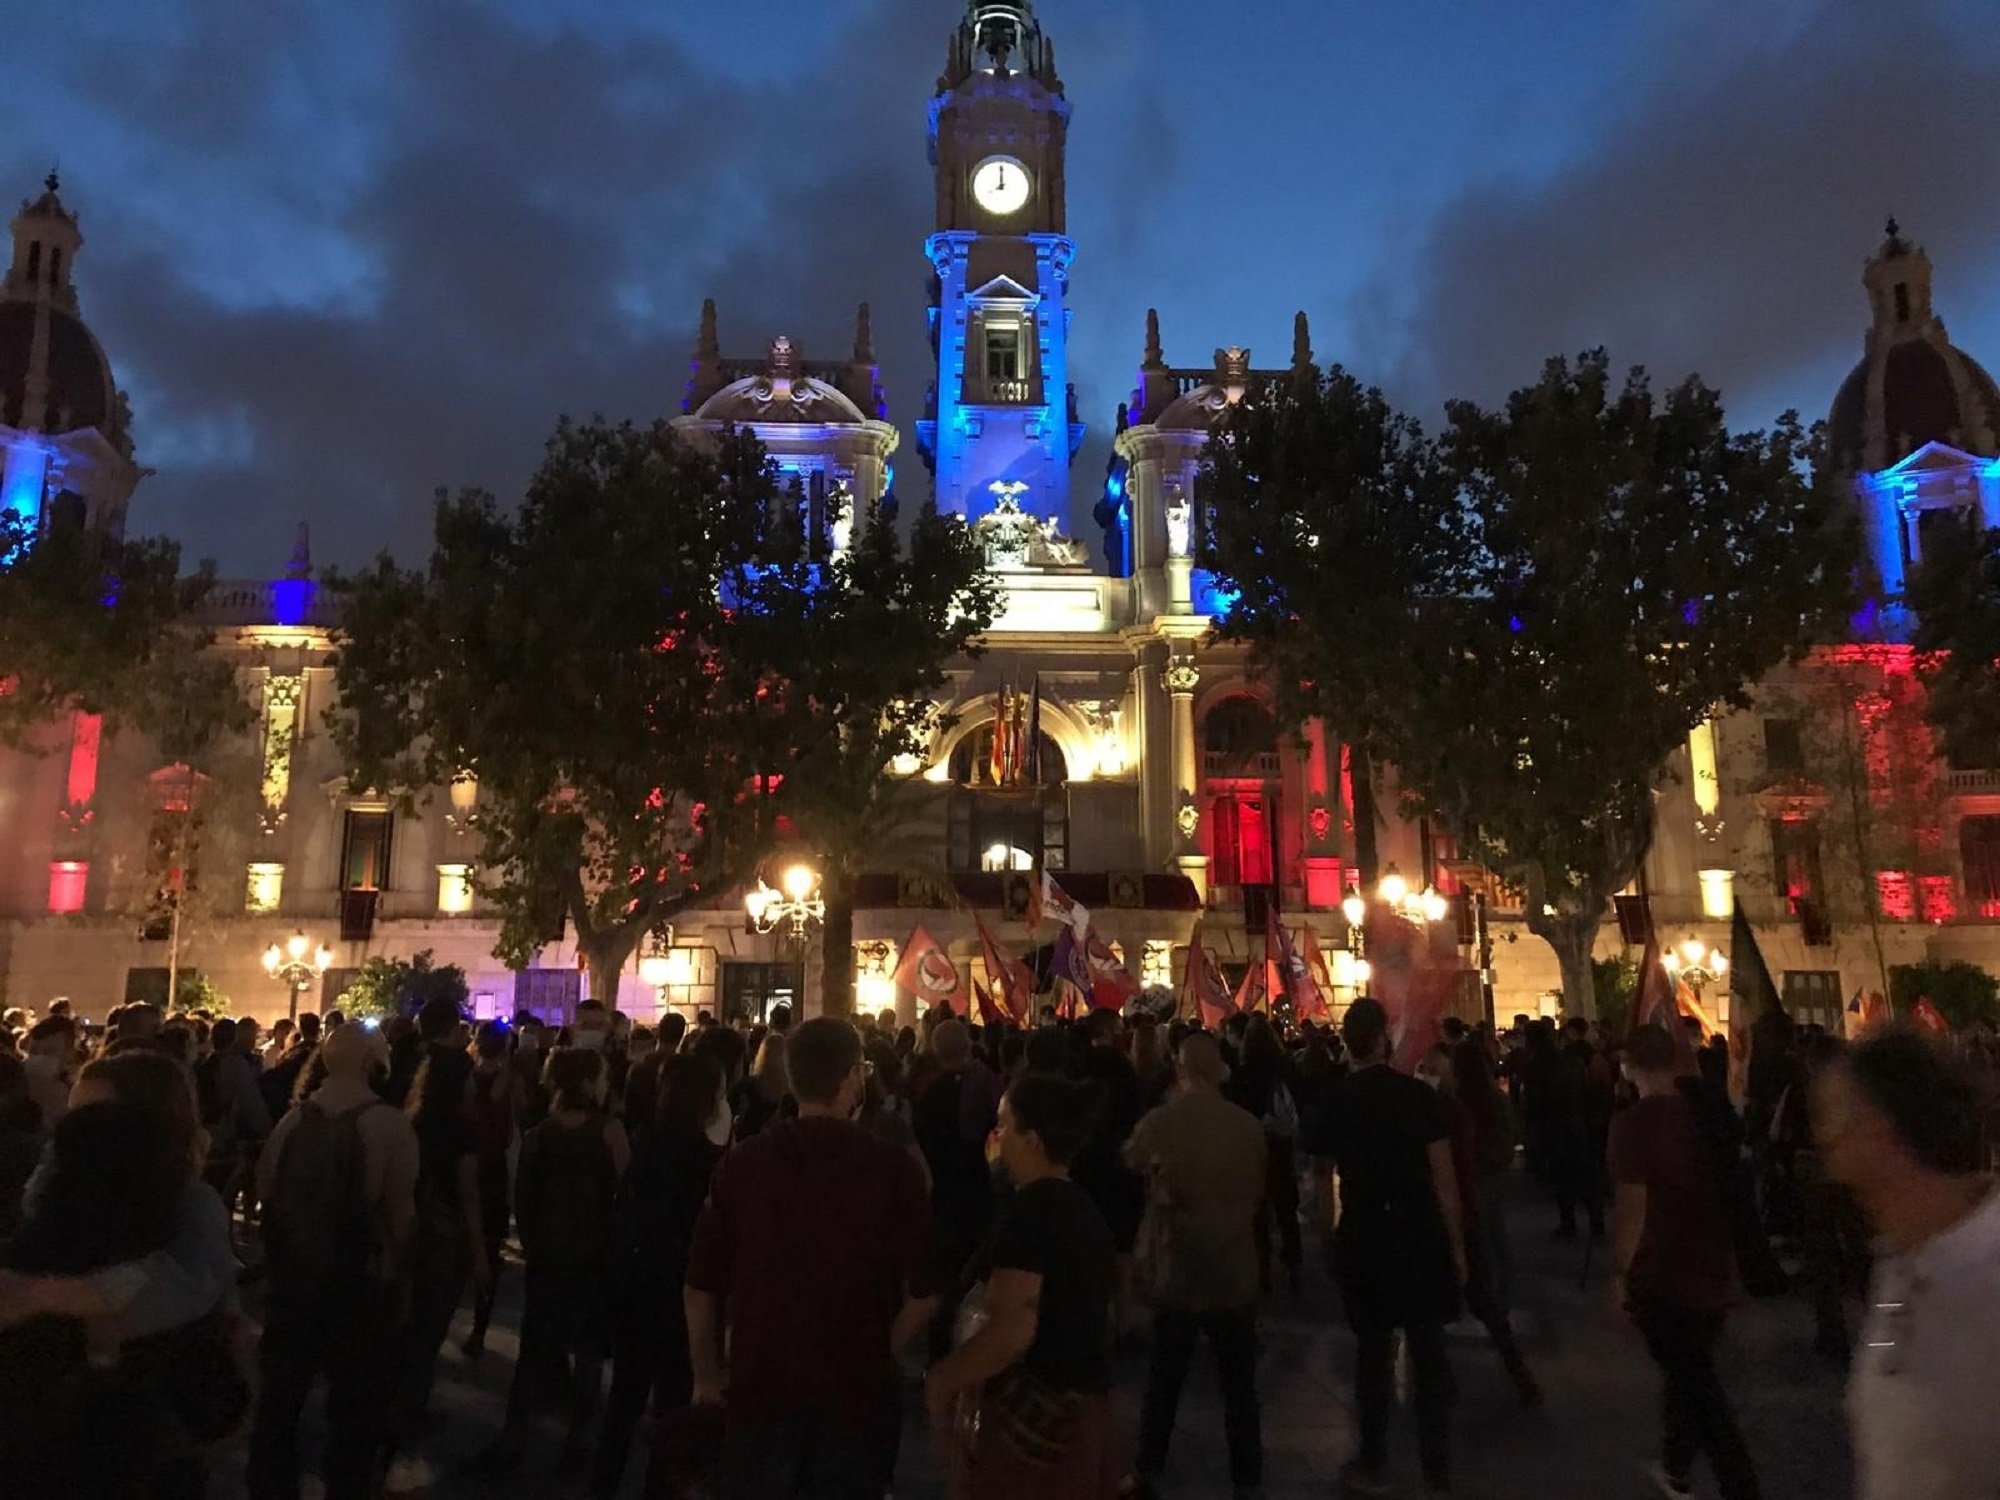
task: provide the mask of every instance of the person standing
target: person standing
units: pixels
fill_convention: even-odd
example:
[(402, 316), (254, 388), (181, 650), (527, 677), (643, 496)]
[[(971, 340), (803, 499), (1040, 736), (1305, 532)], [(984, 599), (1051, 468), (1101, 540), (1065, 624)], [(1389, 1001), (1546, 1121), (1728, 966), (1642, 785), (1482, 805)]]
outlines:
[[(846, 1021), (821, 1016), (791, 1028), (786, 1044), (798, 1117), (775, 1122), (722, 1158), (695, 1229), (684, 1293), (695, 1405), (723, 1404), (725, 1429), (719, 1492), (736, 1500), (810, 1496), (817, 1500), (878, 1500), (886, 1487), (884, 1461), (899, 1425), (896, 1355), (931, 1320), (937, 1306), (931, 1283), (930, 1222), (921, 1171), (910, 1157), (853, 1123), (865, 1090), (861, 1038)], [(722, 1343), (725, 1319), (730, 1333), (726, 1362)]]
[(1706, 1451), (1725, 1500), (1757, 1500), (1758, 1479), (1715, 1365), (1715, 1349), (1739, 1286), (1732, 1229), (1697, 1105), (1677, 1086), (1675, 1043), (1664, 1029), (1650, 1025), (1635, 1030), (1625, 1049), (1624, 1070), (1640, 1097), (1612, 1123), (1607, 1161), (1615, 1192), (1610, 1247), (1618, 1297), (1642, 1335), (1664, 1381), (1662, 1456), (1653, 1476), (1666, 1495), (1691, 1495), (1691, 1473), (1696, 1456)]
[(2000, 1493), (2000, 1387), (1991, 1366), (2000, 1341), (2000, 1194), (1987, 1174), (1988, 1142), (1982, 1140), (1980, 1091), (1936, 1041), (1900, 1027), (1873, 1033), (1825, 1070), (1815, 1094), (1816, 1137), (1831, 1177), (1851, 1189), (1879, 1238), (1866, 1322), (1849, 1385), (1849, 1413), (1859, 1474), (1859, 1500), (1982, 1500)]
[(977, 1398), (977, 1430), (958, 1442), (960, 1500), (1106, 1500), (1118, 1483), (1106, 1337), (1116, 1257), (1111, 1230), (1087, 1194), (1068, 1179), (1068, 1164), (1090, 1136), (1098, 1106), (1095, 1087), (1048, 1073), (1030, 1073), (1008, 1092), (999, 1111), (999, 1147), (1012, 1187), (989, 1247), (983, 1323), (963, 1345), (930, 1368), (924, 1402), (934, 1425), (942, 1430), (960, 1411), (961, 1398)]
[(1233, 1488), (1240, 1500), (1261, 1494), (1263, 1463), (1260, 1410), (1255, 1383), (1260, 1256), (1257, 1225), (1266, 1179), (1266, 1129), (1255, 1116), (1223, 1096), (1229, 1074), (1213, 1035), (1195, 1032), (1180, 1044), (1178, 1081), (1170, 1101), (1141, 1119), (1126, 1148), (1127, 1162), (1146, 1179), (1147, 1194), (1137, 1270), (1142, 1290), (1156, 1303), (1152, 1350), (1135, 1465), (1139, 1495), (1149, 1495), (1164, 1471), (1182, 1388), (1199, 1338), (1206, 1337), (1214, 1353)]
[(381, 1441), (390, 1373), (385, 1362), (400, 1319), (414, 1219), (419, 1150), (409, 1121), (378, 1098), (371, 1081), (388, 1067), (387, 1049), (378, 1033), (356, 1025), (332, 1030), (318, 1049), (326, 1080), (274, 1128), (258, 1164), (258, 1190), (263, 1204), (270, 1288), (259, 1358), (259, 1388), (247, 1469), (250, 1500), (295, 1500), (300, 1487), (299, 1423), (308, 1393), (318, 1376), (327, 1380), (327, 1439), (322, 1475), (328, 1500), (362, 1500), (371, 1492)]
[(1387, 1015), (1380, 1002), (1365, 998), (1354, 1001), (1342, 1022), (1342, 1034), (1355, 1070), (1327, 1093), (1324, 1127), (1340, 1176), (1342, 1214), (1336, 1233), (1341, 1289), (1349, 1323), (1357, 1337), (1355, 1384), (1361, 1449), (1341, 1473), (1350, 1494), (1386, 1495), (1394, 1336), (1400, 1328), (1414, 1368), (1420, 1453), (1426, 1488), (1433, 1494), (1450, 1492), (1449, 1419), (1451, 1380), (1444, 1329), (1457, 1315), (1466, 1262), (1448, 1121), (1438, 1096), (1427, 1086), (1391, 1067)]
[(511, 1218), (512, 1187), (507, 1159), (527, 1109), (528, 1086), (509, 1060), (509, 1028), (502, 1022), (489, 1020), (478, 1027), (474, 1043), (474, 1067), (470, 1090), (470, 1111), (478, 1161), (478, 1197), (481, 1214), (481, 1233), (489, 1274), (476, 1288), (473, 1323), (462, 1349), (469, 1362), (481, 1359), (496, 1297)]

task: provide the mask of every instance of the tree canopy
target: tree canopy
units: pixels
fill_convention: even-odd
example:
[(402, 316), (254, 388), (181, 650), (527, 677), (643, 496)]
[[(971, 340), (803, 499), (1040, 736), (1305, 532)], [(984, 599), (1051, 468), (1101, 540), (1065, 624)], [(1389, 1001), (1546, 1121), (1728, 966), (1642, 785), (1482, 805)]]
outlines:
[(1917, 619), (1912, 642), (1926, 660), (1927, 709), (1954, 765), (1987, 769), (2000, 762), (2000, 530), (1983, 530), (1969, 525), (1926, 529), (1922, 563), (1910, 574), (1906, 602)]
[[(1429, 440), (1342, 375), (1271, 390), (1263, 403), (1317, 403), (1328, 415), (1301, 424), (1259, 416), (1256, 400), (1227, 424), (1209, 459), (1210, 564), (1243, 594), (1222, 632), (1245, 640), (1282, 688), (1301, 680), (1343, 734), (1358, 724), (1376, 753), (1392, 761), (1405, 799), (1455, 833), (1465, 853), (1525, 892), (1524, 921), (1557, 950), (1571, 1009), (1589, 1014), (1594, 993), (1589, 954), (1610, 897), (1634, 878), (1652, 839), (1654, 789), (1690, 730), (1723, 705), (1740, 704), (1757, 678), (1823, 636), (1851, 593), (1851, 548), (1841, 506), (1813, 471), (1818, 442), (1789, 413), (1768, 432), (1730, 433), (1718, 393), (1692, 377), (1657, 398), (1641, 369), (1617, 382), (1602, 351), (1547, 362), (1541, 378), (1494, 410), (1454, 401), (1444, 431)], [(1357, 531), (1366, 541), (1366, 576), (1325, 549)], [(1381, 517), (1381, 507), (1408, 497), (1409, 516)], [(1360, 605), (1316, 597), (1353, 588)], [(1247, 522), (1236, 513), (1248, 492), (1255, 502)]]
[(468, 772), (477, 778), (483, 890), (499, 908), (501, 957), (521, 963), (569, 920), (590, 967), (593, 994), (614, 995), (618, 972), (644, 939), (690, 907), (729, 896), (784, 837), (797, 837), (834, 800), (862, 801), (894, 757), (915, 747), (930, 688), (969, 628), (983, 627), (976, 561), (962, 527), (928, 512), (917, 517), (908, 554), (881, 515), (854, 517), (855, 546), (830, 555), (748, 432), (691, 441), (669, 426), (562, 422), (517, 512), (476, 491), (438, 499), (433, 555), (424, 571), (404, 570), (386, 557), (351, 581), (336, 665), (341, 704), (334, 726), (358, 781), (381, 788), (437, 788)]
[(189, 759), (227, 730), (247, 728), (252, 716), (228, 660), (209, 651), (213, 635), (199, 624), (198, 610), (214, 579), (206, 565), (184, 578), (178, 544), (158, 538), (125, 539), (58, 510), (37, 534), (13, 511), (0, 512), (0, 743), (20, 749), (31, 744), (37, 730), (75, 710), (103, 715), (107, 731), (130, 727), (149, 735), (169, 759)]

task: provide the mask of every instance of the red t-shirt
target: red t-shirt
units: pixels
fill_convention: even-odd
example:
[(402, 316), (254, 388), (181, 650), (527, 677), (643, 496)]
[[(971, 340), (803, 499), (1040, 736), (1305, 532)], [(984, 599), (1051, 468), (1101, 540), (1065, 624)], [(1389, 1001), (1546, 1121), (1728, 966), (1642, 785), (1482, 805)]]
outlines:
[(1609, 1138), (1608, 1165), (1615, 1184), (1644, 1186), (1647, 1192), (1644, 1228), (1627, 1280), (1629, 1294), (1692, 1309), (1713, 1310), (1735, 1301), (1737, 1281), (1732, 1229), (1703, 1140), (1695, 1105), (1683, 1095), (1645, 1097), (1613, 1119)]
[(696, 1227), (687, 1272), (687, 1286), (726, 1298), (731, 1332), (727, 1401), (732, 1414), (747, 1422), (810, 1422), (846, 1429), (898, 1421), (896, 1373), (890, 1350), (890, 1327), (906, 1296), (928, 1296), (931, 1219), (923, 1177), (912, 1157), (846, 1121), (815, 1117), (774, 1123), (724, 1156)]

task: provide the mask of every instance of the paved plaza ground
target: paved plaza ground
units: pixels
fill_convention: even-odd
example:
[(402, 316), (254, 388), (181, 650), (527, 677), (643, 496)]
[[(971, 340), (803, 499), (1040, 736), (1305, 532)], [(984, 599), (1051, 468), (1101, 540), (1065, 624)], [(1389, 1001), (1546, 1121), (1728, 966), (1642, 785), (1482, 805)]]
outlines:
[[(1548, 1408), (1534, 1415), (1521, 1411), (1492, 1352), (1476, 1336), (1453, 1340), (1453, 1362), (1461, 1394), (1453, 1414), (1457, 1493), (1473, 1500), (1642, 1500), (1657, 1493), (1644, 1474), (1657, 1442), (1657, 1377), (1635, 1333), (1611, 1313), (1601, 1254), (1586, 1287), (1578, 1289), (1581, 1248), (1548, 1238), (1553, 1215), (1524, 1191), (1511, 1224), (1522, 1271), (1518, 1297), (1525, 1348), (1548, 1390)], [(1770, 1500), (1834, 1500), (1851, 1494), (1851, 1467), (1842, 1414), (1842, 1376), (1811, 1353), (1811, 1316), (1803, 1301), (1793, 1298), (1741, 1308), (1725, 1338), (1725, 1373)], [(1354, 1418), (1349, 1379), (1352, 1346), (1328, 1280), (1311, 1263), (1301, 1298), (1278, 1297), (1267, 1307), (1259, 1369), (1270, 1500), (1333, 1500), (1336, 1470), (1353, 1450)], [(448, 1463), (474, 1452), (496, 1429), (515, 1350), (512, 1308), (505, 1304), (485, 1361), (469, 1367), (457, 1352), (463, 1317), (441, 1362), (434, 1454)], [(1229, 1500), (1219, 1404), (1205, 1361), (1199, 1361), (1184, 1398), (1165, 1491), (1168, 1500)], [(442, 1478), (437, 1495), (550, 1497), (581, 1493), (579, 1476), (556, 1471), (557, 1438), (549, 1435), (511, 1486), (488, 1487)], [(913, 1408), (897, 1500), (942, 1500), (943, 1492)], [(1127, 1439), (1134, 1432), (1145, 1367), (1142, 1349), (1119, 1361), (1119, 1406)], [(1413, 1423), (1404, 1408), (1393, 1432), (1396, 1477), (1410, 1495), (1418, 1493)], [(242, 1491), (236, 1474), (218, 1475), (216, 1500), (236, 1500)], [(1715, 1495), (1705, 1474), (1697, 1479), (1697, 1495)], [(510, 1265), (507, 1281), (518, 1295), (519, 1269)], [(639, 1492), (636, 1461), (625, 1494)]]

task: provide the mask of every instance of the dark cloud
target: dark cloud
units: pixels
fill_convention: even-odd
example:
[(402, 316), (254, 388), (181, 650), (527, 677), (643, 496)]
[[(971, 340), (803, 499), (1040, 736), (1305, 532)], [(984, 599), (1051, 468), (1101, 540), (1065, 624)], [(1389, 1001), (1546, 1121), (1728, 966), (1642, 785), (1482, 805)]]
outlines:
[[(1795, 395), (1807, 370), (1824, 386), (1801, 415), (1822, 418), (1843, 368), (1858, 357), (1867, 316), (1858, 274), (1891, 210), (1934, 256), (1940, 312), (1967, 311), (1983, 297), (2000, 242), (1991, 196), (2000, 176), (2000, 137), (1990, 105), (2000, 29), (1961, 26), (1963, 8), (1930, 1), (1831, 0), (1808, 8), (1778, 37), (1705, 67), (1695, 34), (1683, 35), (1651, 84), (1601, 129), (1593, 146), (1541, 182), (1495, 180), (1472, 186), (1436, 217), (1406, 257), (1389, 259), (1351, 304), (1362, 342), (1354, 361), (1426, 413), (1451, 395), (1489, 401), (1534, 377), (1543, 356), (1604, 344), (1618, 363), (1645, 363), (1662, 380), (1694, 370), (1735, 396), (1732, 419), (1759, 424), (1777, 413), (1745, 406), (1775, 393)], [(1692, 6), (1689, 31), (1717, 23), (1717, 13)]]

